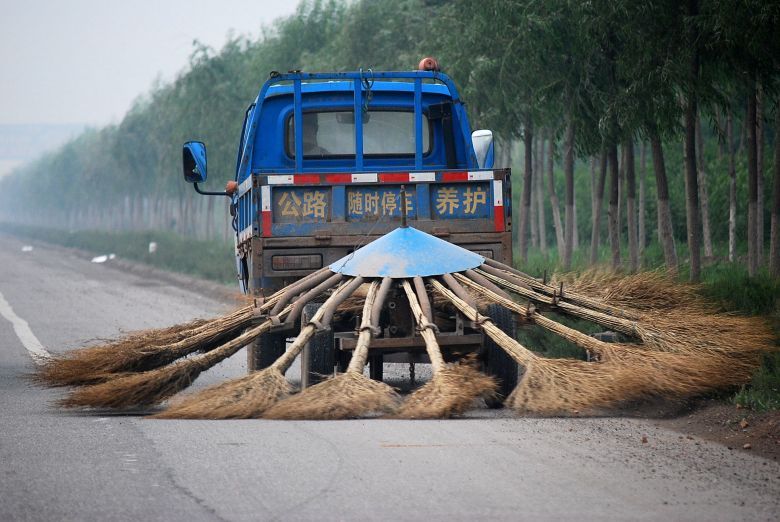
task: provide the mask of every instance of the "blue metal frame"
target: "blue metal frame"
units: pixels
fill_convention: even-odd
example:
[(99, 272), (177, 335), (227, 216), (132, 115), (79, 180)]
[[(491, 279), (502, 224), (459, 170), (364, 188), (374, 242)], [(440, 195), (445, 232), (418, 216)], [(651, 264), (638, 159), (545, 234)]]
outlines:
[[(295, 142), (295, 170), (300, 173), (303, 169), (302, 138), (302, 93), (304, 89), (303, 82), (345, 81), (353, 85), (355, 115), (359, 115), (363, 105), (363, 82), (366, 78), (366, 73), (359, 71), (336, 73), (294, 73), (278, 74), (266, 81), (254, 103), (256, 108), (249, 115), (251, 121), (248, 133), (239, 153), (241, 158), (236, 173), (236, 180), (241, 181), (250, 175), (255, 138), (264, 100), (269, 97), (269, 89), (274, 86), (291, 82), (294, 96)], [(408, 72), (371, 72), (371, 80), (411, 80), (414, 85), (415, 134), (416, 147), (415, 154), (415, 169), (422, 169), (422, 85), (424, 80), (431, 80), (445, 85), (461, 128), (458, 134), (464, 141), (462, 145), (466, 153), (466, 163), (465, 168), (472, 169), (478, 168), (471, 141), (470, 129), (466, 112), (454, 82), (444, 73), (433, 71), (410, 71)], [(351, 171), (358, 172), (364, 168), (362, 149), (362, 118), (355, 117), (355, 164)]]

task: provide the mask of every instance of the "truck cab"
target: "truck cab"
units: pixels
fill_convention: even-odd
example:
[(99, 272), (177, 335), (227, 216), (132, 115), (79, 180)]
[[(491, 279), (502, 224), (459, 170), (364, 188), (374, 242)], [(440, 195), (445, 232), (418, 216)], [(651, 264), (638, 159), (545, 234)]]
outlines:
[[(425, 58), (417, 71), (399, 72), (272, 73), (246, 112), (237, 154), (235, 177), (227, 193), (231, 199), (236, 235), (237, 272), (242, 291), (262, 297), (344, 257), (356, 249), (399, 227), (402, 222), (482, 255), (512, 265), (510, 169), (493, 167), (492, 132), (483, 130), (471, 132), (465, 107), (452, 80), (439, 70), (435, 60)], [(205, 181), (205, 145), (190, 141), (184, 148), (185, 178), (193, 182)], [(269, 355), (284, 349), (284, 332), (277, 342), (267, 336), (263, 341)], [(250, 368), (264, 367), (262, 349), (250, 356)], [(414, 336), (414, 332), (395, 329), (394, 336)]]

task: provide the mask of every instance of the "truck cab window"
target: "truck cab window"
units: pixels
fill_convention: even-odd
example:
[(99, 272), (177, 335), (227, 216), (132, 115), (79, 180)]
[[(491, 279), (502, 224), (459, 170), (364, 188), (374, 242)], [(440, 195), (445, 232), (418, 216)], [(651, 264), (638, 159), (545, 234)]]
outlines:
[[(350, 111), (328, 111), (326, 112), (306, 112), (303, 116), (303, 152), (305, 158), (340, 157), (355, 156), (355, 136), (354, 113)], [(414, 113), (407, 111), (392, 111), (383, 110), (366, 112), (363, 117), (363, 151), (365, 156), (413, 156), (415, 151), (414, 134)], [(294, 120), (292, 115), (288, 116), (286, 148), (289, 157), (295, 157), (294, 130)], [(423, 154), (430, 152), (430, 128), (427, 116), (423, 116)]]

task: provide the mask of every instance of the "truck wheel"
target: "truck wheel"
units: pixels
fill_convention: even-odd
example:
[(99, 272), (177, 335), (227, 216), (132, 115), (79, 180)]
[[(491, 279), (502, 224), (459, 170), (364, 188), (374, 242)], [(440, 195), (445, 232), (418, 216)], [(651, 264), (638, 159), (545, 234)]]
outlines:
[(288, 332), (268, 332), (260, 336), (248, 346), (247, 357), (248, 355), (247, 363), (249, 372), (258, 371), (268, 367), (279, 357), (286, 351), (286, 347)]
[[(497, 408), (501, 406), (504, 400), (514, 389), (518, 383), (520, 367), (508, 354), (485, 334), (483, 351), (484, 357), (484, 369), (486, 373), (497, 378), (499, 382), (499, 392), (501, 396), (497, 399), (487, 401), (488, 407)], [(486, 313), (501, 330), (514, 339), (516, 335), (516, 325), (513, 313), (508, 309), (496, 304), (490, 304)]]
[[(302, 354), (301, 375), (301, 388), (313, 385), (333, 374), (335, 362), (333, 330), (327, 330), (316, 333), (305, 347)], [(301, 324), (306, 325), (320, 307), (322, 303), (309, 303), (302, 309)]]

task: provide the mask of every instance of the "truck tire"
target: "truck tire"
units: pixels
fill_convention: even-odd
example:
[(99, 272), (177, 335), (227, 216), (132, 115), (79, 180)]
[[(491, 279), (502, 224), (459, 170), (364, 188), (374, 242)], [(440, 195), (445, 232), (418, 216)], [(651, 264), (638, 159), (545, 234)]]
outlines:
[(286, 351), (286, 347), (288, 332), (267, 332), (259, 337), (248, 346), (247, 355), (247, 364), (249, 372), (258, 371), (268, 367), (279, 357)]
[[(322, 381), (333, 373), (336, 362), (333, 331), (330, 329), (316, 333), (303, 350), (301, 365), (301, 387), (304, 388)], [(310, 303), (304, 306), (301, 317), (301, 324), (306, 325), (320, 307), (322, 303)]]
[[(485, 334), (483, 349), (484, 363), (484, 369), (486, 373), (498, 378), (500, 398), (487, 401), (488, 407), (497, 408), (503, 404), (503, 400), (513, 391), (517, 384), (519, 379), (520, 366), (500, 347), (490, 338)], [(508, 309), (496, 304), (490, 304), (487, 310), (487, 314), (502, 331), (514, 339), (516, 335), (516, 325), (513, 313)]]

